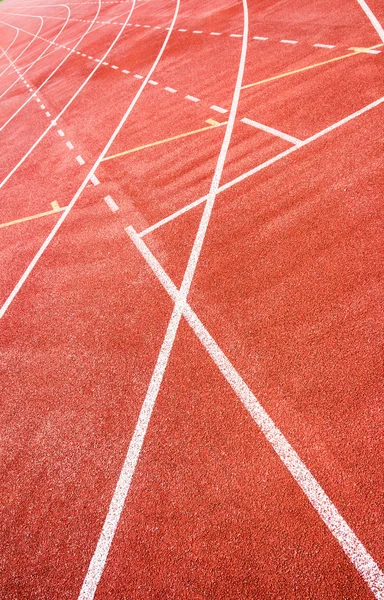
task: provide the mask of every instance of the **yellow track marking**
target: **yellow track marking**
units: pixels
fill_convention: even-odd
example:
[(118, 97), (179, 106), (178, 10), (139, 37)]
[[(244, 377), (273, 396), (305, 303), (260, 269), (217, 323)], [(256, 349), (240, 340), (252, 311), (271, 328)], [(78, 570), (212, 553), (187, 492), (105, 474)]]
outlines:
[(218, 125), (221, 124), (217, 121), (213, 119), (207, 119), (206, 122), (207, 123), (211, 125)]
[(365, 53), (369, 50), (375, 49), (384, 46), (384, 44), (380, 44), (367, 48), (355, 48), (353, 52), (340, 56), (324, 61), (317, 63), (301, 68), (287, 72), (282, 73), (278, 75), (265, 79), (249, 84), (242, 86), (241, 89), (245, 89), (259, 85), (286, 77), (318, 67), (324, 65), (344, 59), (350, 57), (355, 56), (361, 53)]
[(32, 220), (60, 212), (65, 210), (66, 207), (59, 207), (59, 204), (55, 201), (50, 204), (52, 205), (53, 209), (49, 211), (26, 217), (9, 222), (0, 224), (0, 228), (8, 227), (9, 226), (28, 221)]
[(154, 142), (141, 146), (128, 150), (124, 151), (120, 153), (108, 156), (103, 159), (103, 161), (106, 161), (132, 153), (151, 147), (159, 145), (182, 138), (189, 136), (221, 126), (226, 124), (228, 122), (223, 122), (196, 130), (177, 135), (172, 137), (161, 140)]

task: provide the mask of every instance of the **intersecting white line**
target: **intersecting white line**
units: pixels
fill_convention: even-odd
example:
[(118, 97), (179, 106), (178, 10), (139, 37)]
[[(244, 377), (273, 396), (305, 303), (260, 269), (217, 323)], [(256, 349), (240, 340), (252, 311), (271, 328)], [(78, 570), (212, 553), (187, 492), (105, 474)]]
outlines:
[(382, 42), (384, 43), (384, 30), (380, 23), (374, 14), (365, 1), (366, 0), (357, 0), (357, 1), (368, 18), (379, 36)]
[[(384, 575), (372, 557), (339, 512), (336, 507), (279, 429), (259, 402), (251, 390), (213, 338), (188, 303), (184, 302), (183, 307), (183, 315), (205, 349), (258, 426), (281, 460), (323, 521), (342, 548), (378, 600), (384, 600)], [(141, 238), (131, 226), (126, 229), (127, 233), (162, 285), (176, 305), (184, 300), (180, 292)]]
[[(223, 141), (210, 187), (209, 197), (204, 210), (184, 275), (177, 302), (175, 304), (141, 410), (114, 492), (102, 530), (87, 575), (80, 593), (79, 600), (92, 600), (97, 589), (121, 515), (143, 444), (152, 413), (175, 340), (203, 243), (217, 192), (232, 134), (240, 96), (245, 63), (248, 33), (248, 17), (247, 0), (243, 0), (244, 20), (244, 34), (239, 65), (231, 108)], [(177, 10), (168, 34), (170, 34), (174, 26), (179, 6), (180, 0), (177, 0)]]
[[(303, 147), (318, 139), (368, 111), (384, 103), (384, 96), (371, 103), (310, 137), (267, 160), (259, 165), (244, 173), (219, 187), (218, 194), (219, 194), (270, 166)], [(203, 196), (166, 217), (142, 231), (139, 235), (143, 237), (165, 224), (206, 201), (208, 196)]]

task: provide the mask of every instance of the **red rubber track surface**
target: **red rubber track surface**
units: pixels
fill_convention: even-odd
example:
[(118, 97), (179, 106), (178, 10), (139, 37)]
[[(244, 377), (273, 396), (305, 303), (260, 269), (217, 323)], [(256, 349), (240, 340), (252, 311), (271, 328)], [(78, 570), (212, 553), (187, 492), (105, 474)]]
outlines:
[[(243, 3), (232, 0), (181, 0), (176, 22), (157, 67), (141, 93), (139, 89), (161, 50), (175, 12), (176, 0), (138, 0), (126, 25), (132, 1), (48, 3), (44, 0), (6, 0), (0, 4), (0, 304), (5, 307), (1, 321), (0, 437), (1, 443), (0, 598), (6, 600), (77, 599), (96, 548), (175, 304), (124, 228), (132, 226), (177, 287), (181, 285), (206, 203), (188, 206), (208, 193), (226, 130), (243, 46)], [(188, 297), (188, 303), (377, 565), (384, 570), (383, 452), (383, 134), (384, 102), (355, 114), (384, 96), (384, 44), (358, 0), (248, 0), (249, 32), (241, 94), (225, 164), (218, 193)], [(95, 599), (362, 599), (384, 598), (359, 572), (185, 320), (182, 318), (107, 558), (94, 594)], [(136, 95), (138, 100), (68, 214), (64, 214)], [(380, 0), (368, 0), (379, 26), (384, 26), (384, 9)], [(50, 241), (26, 277), (22, 277), (49, 235)], [(240, 177), (261, 164), (259, 172)]]

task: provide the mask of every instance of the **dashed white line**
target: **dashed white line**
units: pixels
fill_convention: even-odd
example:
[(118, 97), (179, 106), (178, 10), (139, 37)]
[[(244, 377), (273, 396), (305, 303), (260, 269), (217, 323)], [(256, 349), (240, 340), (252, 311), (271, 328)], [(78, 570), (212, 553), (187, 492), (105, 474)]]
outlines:
[(336, 47), (334, 45), (318, 43), (313, 44), (314, 47), (323, 48), (331, 49)]
[(129, 74), (131, 72), (125, 69), (123, 69), (122, 72), (126, 74)]
[(96, 186), (100, 184), (100, 182), (94, 173), (90, 178), (91, 183), (95, 186)]
[(158, 82), (153, 80), (149, 80), (148, 83), (155, 86), (158, 85)]
[(76, 156), (76, 160), (81, 166), (85, 164), (85, 162), (81, 155), (77, 155), (79, 156)]
[(140, 79), (143, 79), (143, 76), (138, 74), (136, 74), (135, 73), (134, 78)]
[(242, 34), (230, 34), (230, 37), (241, 38), (242, 38)]
[(111, 68), (117, 70), (119, 67), (116, 65), (111, 65)]
[(210, 35), (215, 36), (219, 36), (222, 34), (218, 32), (210, 32), (209, 36)]
[(176, 89), (169, 87), (165, 87), (164, 89), (169, 92), (172, 93), (176, 93), (177, 91)]
[(195, 30), (191, 33), (196, 34), (201, 34), (204, 32), (201, 30)]
[(283, 39), (279, 41), (282, 43), (287, 44), (296, 44), (299, 42), (295, 40), (291, 40)]
[(264, 41), (268, 40), (268, 37), (255, 36), (251, 39), (262, 41)]
[(57, 132), (60, 137), (64, 137), (65, 134), (64, 134), (63, 130), (59, 129)]
[(189, 100), (193, 102), (199, 102), (200, 100), (200, 99), (190, 95), (187, 95), (186, 94), (185, 99)]
[(73, 150), (74, 149), (74, 145), (69, 141), (68, 142), (67, 140), (66, 145), (70, 150)]
[(51, 117), (51, 113), (49, 111), (45, 111), (47, 112), (45, 113), (47, 117)]
[(119, 210), (119, 207), (110, 195), (106, 195), (108, 196), (104, 197), (104, 200), (112, 212), (115, 212)]
[(222, 114), (228, 112), (227, 109), (225, 109), (216, 105), (214, 105), (210, 106), (211, 109)]

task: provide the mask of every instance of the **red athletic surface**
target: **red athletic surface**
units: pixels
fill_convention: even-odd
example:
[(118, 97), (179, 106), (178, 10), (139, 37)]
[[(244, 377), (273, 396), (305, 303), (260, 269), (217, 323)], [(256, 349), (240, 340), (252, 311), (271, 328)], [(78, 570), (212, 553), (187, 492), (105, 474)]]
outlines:
[[(92, 558), (165, 334), (174, 304), (123, 229), (132, 224), (138, 233), (208, 193), (225, 130), (225, 125), (102, 162), (96, 172), (100, 185), (89, 184), (1, 319), (1, 441), (0, 600), (76, 599)], [(383, 103), (217, 195), (188, 302), (376, 562), (384, 570), (383, 253), (383, 110)], [(182, 319), (113, 543), (95, 598), (102, 599), (319, 599), (361, 600), (375, 597), (186, 323)], [(161, 47), (175, 11), (175, 0), (140, 0), (116, 46), (59, 120), (0, 190), (0, 225), (51, 210), (52, 201), (66, 208), (107, 142), (142, 83)], [(229, 116), (212, 110), (212, 105), (230, 109), (241, 49), (243, 21), (242, 3), (231, 0), (182, 0), (176, 26), (152, 78), (111, 147), (107, 156), (207, 127), (207, 119), (225, 122)], [(384, 95), (384, 45), (378, 54), (362, 53), (243, 90), (221, 183), (226, 183), (293, 146), (290, 142), (241, 122), (244, 116), (303, 141)], [(249, 0), (249, 42), (243, 85), (270, 78), (380, 44), (380, 39), (356, 0)], [(3, 53), (0, 61), (0, 128), (11, 118), (0, 134), (0, 182), (6, 177), (85, 81), (113, 40), (131, 8), (131, 1), (103, 3), (94, 26), (67, 60), (25, 107), (15, 114), (32, 94)], [(6, 0), (0, 4), (0, 45), (35, 92), (65, 57), (96, 15), (98, 2), (69, 3), (66, 8), (43, 0)], [(5, 301), (62, 213), (0, 228), (0, 305)], [(203, 203), (142, 238), (176, 285), (180, 287), (204, 207)], [(384, 8), (380, 0), (369, 0), (369, 6), (383, 26)], [(109, 194), (120, 208), (113, 214), (103, 199)], [(63, 27), (55, 45), (29, 69)], [(42, 31), (18, 59), (40, 27)]]

